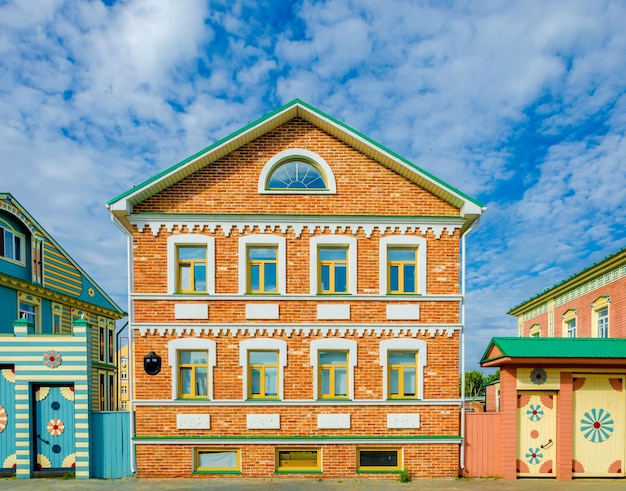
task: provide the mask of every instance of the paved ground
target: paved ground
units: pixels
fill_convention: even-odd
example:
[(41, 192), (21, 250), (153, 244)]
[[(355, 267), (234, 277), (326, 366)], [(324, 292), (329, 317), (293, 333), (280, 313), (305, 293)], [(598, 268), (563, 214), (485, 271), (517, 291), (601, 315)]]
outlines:
[(182, 491), (209, 490), (244, 491), (250, 490), (287, 491), (329, 491), (333, 490), (354, 491), (360, 490), (405, 491), (421, 490), (454, 491), (526, 491), (559, 490), (587, 491), (626, 490), (626, 479), (579, 479), (567, 482), (543, 479), (522, 479), (514, 481), (492, 479), (417, 480), (404, 484), (396, 481), (365, 479), (361, 480), (347, 479), (343, 480), (331, 479), (326, 480), (308, 479), (161, 479), (83, 480), (43, 479), (20, 480), (14, 479), (0, 479), (0, 490), (33, 491), (61, 490), (108, 491), (126, 490), (133, 491), (162, 491), (171, 490)]

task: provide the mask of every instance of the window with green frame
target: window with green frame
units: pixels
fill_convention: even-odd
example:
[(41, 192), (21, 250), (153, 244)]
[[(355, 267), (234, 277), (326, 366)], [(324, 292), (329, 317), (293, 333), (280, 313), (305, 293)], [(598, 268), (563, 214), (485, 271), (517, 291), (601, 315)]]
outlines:
[(279, 397), (279, 351), (254, 351), (250, 350), (248, 353), (248, 398), (255, 399), (263, 399), (267, 398), (274, 399)]
[(207, 250), (206, 246), (187, 245), (179, 245), (176, 247), (177, 259), (177, 292), (184, 293), (199, 293), (207, 291)]
[(321, 472), (321, 449), (317, 448), (276, 448), (275, 465), (276, 472)]
[(318, 351), (318, 398), (335, 398), (348, 399), (349, 376), (348, 367), (348, 351)]
[(318, 293), (327, 294), (331, 294), (348, 293), (348, 247), (334, 247), (320, 246), (318, 249)]
[(247, 293), (278, 293), (278, 261), (277, 257), (278, 253), (276, 246), (247, 246), (247, 268), (248, 272), (247, 277)]
[(179, 389), (178, 398), (204, 398), (208, 397), (208, 374), (207, 351), (182, 350), (178, 352), (179, 361), (178, 365), (179, 373)]
[(397, 398), (417, 398), (417, 375), (418, 371), (417, 360), (417, 352), (413, 351), (388, 351), (388, 398), (392, 399)]
[(396, 472), (402, 470), (402, 448), (357, 448), (357, 472)]
[(236, 448), (194, 448), (194, 473), (221, 473), (225, 474), (232, 473), (241, 473), (241, 464), (240, 449)]
[(387, 247), (387, 267), (388, 293), (393, 294), (417, 293), (417, 248), (413, 247)]

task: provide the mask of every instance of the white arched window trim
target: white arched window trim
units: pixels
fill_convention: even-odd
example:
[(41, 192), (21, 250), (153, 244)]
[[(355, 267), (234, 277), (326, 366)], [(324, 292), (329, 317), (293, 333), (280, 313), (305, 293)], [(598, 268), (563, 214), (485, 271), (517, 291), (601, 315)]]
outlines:
[[(321, 156), (314, 152), (300, 148), (292, 148), (280, 152), (272, 157), (264, 166), (259, 176), (258, 187), (259, 194), (336, 194), (336, 181), (333, 173), (329, 165)], [(291, 160), (296, 158), (301, 158), (306, 161), (310, 161), (318, 165), (322, 171), (326, 179), (327, 189), (323, 190), (295, 189), (273, 190), (267, 190), (267, 179), (275, 167), (287, 159)]]
[(388, 351), (413, 351), (417, 352), (418, 368), (417, 376), (418, 380), (417, 395), (417, 399), (423, 399), (423, 391), (424, 383), (423, 376), (424, 368), (427, 364), (427, 342), (410, 338), (398, 338), (381, 341), (380, 346), (380, 358), (379, 362), (381, 367), (383, 367), (383, 399), (387, 399), (388, 391)]
[(279, 361), (280, 373), (278, 374), (279, 386), (279, 399), (284, 399), (284, 368), (287, 363), (287, 341), (267, 338), (255, 338), (246, 340), (240, 342), (239, 362), (243, 369), (243, 400), (246, 400), (248, 396), (248, 351), (252, 350), (267, 351), (279, 351)]
[(354, 368), (357, 364), (357, 342), (352, 340), (333, 338), (317, 340), (311, 341), (310, 346), (310, 364), (314, 367), (313, 374), (313, 398), (318, 400), (318, 374), (319, 360), (318, 351), (348, 351), (349, 380), (348, 389), (349, 399), (354, 401)]
[(168, 365), (172, 367), (172, 400), (178, 399), (178, 390), (179, 382), (178, 378), (179, 372), (178, 366), (179, 362), (178, 351), (207, 351), (207, 362), (208, 366), (207, 381), (207, 392), (209, 401), (213, 399), (213, 369), (216, 364), (216, 343), (212, 340), (197, 338), (183, 338), (173, 340), (168, 343)]
[(323, 246), (346, 246), (348, 249), (348, 293), (353, 295), (357, 293), (357, 240), (355, 237), (340, 235), (323, 235), (310, 238), (310, 293), (314, 295), (318, 293), (318, 247)]
[(417, 284), (417, 294), (424, 295), (426, 291), (427, 280), (426, 275), (427, 242), (425, 238), (413, 236), (388, 236), (380, 239), (379, 248), (379, 289), (381, 295), (386, 295), (388, 291), (388, 278), (387, 253), (388, 247), (399, 246), (413, 246), (417, 248), (418, 269), (417, 272), (418, 277)]
[(177, 258), (176, 249), (178, 245), (205, 245), (207, 249), (207, 294), (215, 294), (215, 266), (214, 262), (215, 252), (214, 238), (199, 234), (180, 234), (178, 235), (172, 235), (167, 238), (167, 260), (168, 282), (168, 293), (172, 294), (176, 293), (177, 279)]

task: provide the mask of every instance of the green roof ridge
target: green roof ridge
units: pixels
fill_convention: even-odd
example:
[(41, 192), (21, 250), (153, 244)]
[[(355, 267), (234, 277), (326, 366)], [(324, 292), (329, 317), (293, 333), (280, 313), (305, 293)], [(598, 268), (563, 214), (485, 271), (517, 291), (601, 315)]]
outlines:
[(466, 194), (401, 156), (344, 123), (301, 100), (296, 98), (288, 103), (248, 124), (179, 162), (169, 167), (148, 179), (115, 197), (108, 201), (106, 205), (111, 205), (117, 201), (126, 197), (135, 191), (140, 189), (175, 170), (183, 166), (201, 155), (210, 151), (224, 143), (232, 139), (278, 114), (296, 105), (300, 105), (341, 127), (358, 136), (377, 148), (382, 151), (389, 154), (415, 170), (431, 179), (450, 191), (470, 201), (483, 209), (483, 204), (472, 198)]

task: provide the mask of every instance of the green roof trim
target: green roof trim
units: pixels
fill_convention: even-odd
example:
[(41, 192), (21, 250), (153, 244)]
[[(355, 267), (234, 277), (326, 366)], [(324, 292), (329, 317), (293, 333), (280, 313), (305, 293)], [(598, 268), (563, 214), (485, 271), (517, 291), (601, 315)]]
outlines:
[(511, 308), (508, 313), (510, 315), (520, 315), (518, 314), (513, 314), (513, 312), (527, 304), (545, 295), (551, 291), (556, 289), (579, 277), (608, 261), (617, 257), (621, 254), (626, 253), (626, 247), (624, 247), (615, 252), (608, 255), (596, 262), (561, 281), (546, 289)]
[[(611, 338), (607, 339), (593, 338), (552, 338), (508, 337), (494, 337), (491, 341), (481, 359), (480, 364), (503, 358), (526, 359), (534, 358), (575, 359), (626, 359), (626, 338)], [(494, 345), (502, 354), (488, 359), (488, 355)]]
[(180, 168), (188, 163), (246, 132), (251, 129), (269, 120), (275, 116), (295, 106), (300, 106), (346, 130), (356, 136), (362, 139), (380, 151), (388, 154), (411, 168), (418, 173), (423, 175), (432, 180), (442, 187), (481, 208), (485, 208), (482, 204), (469, 196), (404, 158), (390, 150), (363, 134), (312, 106), (299, 99), (295, 99), (290, 102), (221, 139), (209, 146), (195, 153), (189, 157), (168, 168), (110, 200), (106, 203), (109, 206), (122, 199)]

